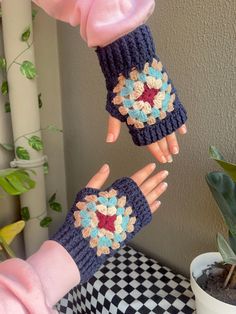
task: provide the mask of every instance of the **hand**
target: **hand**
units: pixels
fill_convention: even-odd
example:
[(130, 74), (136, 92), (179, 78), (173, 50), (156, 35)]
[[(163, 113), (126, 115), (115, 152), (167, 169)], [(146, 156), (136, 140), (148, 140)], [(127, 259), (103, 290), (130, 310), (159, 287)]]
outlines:
[[(169, 163), (173, 161), (172, 155), (177, 155), (179, 152), (179, 147), (175, 132), (162, 139), (161, 140), (146, 146), (151, 153), (159, 162), (164, 163), (169, 162)], [(106, 141), (108, 143), (113, 143), (118, 139), (120, 132), (121, 126), (121, 122), (117, 119), (111, 116), (109, 116), (108, 125), (108, 129)], [(187, 133), (187, 130), (186, 125), (182, 125), (178, 130), (179, 135), (183, 135)]]
[[(131, 177), (137, 184), (144, 195), (150, 207), (152, 214), (160, 207), (161, 203), (158, 199), (165, 192), (167, 188), (167, 183), (162, 181), (168, 176), (168, 171), (162, 171), (155, 174), (151, 176), (157, 166), (153, 163), (146, 166), (132, 175)], [(100, 189), (103, 185), (109, 176), (110, 172), (110, 167), (106, 164), (91, 178), (86, 187)]]

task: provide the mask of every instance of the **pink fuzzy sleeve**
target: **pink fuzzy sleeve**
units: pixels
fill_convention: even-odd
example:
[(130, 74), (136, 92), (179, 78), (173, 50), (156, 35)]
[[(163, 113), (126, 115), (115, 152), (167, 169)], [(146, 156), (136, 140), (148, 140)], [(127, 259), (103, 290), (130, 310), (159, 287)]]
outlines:
[(8, 260), (0, 264), (0, 313), (3, 314), (43, 314), (53, 314), (58, 312), (53, 307), (67, 292), (79, 283), (80, 279), (79, 270), (71, 257), (61, 245), (53, 241), (46, 241), (39, 250), (26, 261), (17, 258)]
[(155, 5), (155, 0), (75, 0), (34, 0), (34, 2), (45, 10), (50, 15), (55, 18), (68, 23), (74, 26), (80, 25), (80, 29), (82, 38), (87, 41), (88, 47), (105, 46), (110, 43), (133, 30), (145, 22), (152, 13)]

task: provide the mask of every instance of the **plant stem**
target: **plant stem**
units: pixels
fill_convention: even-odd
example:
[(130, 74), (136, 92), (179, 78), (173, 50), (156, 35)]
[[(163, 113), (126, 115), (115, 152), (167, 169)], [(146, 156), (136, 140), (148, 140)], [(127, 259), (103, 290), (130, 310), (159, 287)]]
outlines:
[(25, 52), (32, 46), (33, 42), (30, 44), (29, 45), (29, 46), (16, 56), (14, 60), (12, 61), (8, 67), (6, 72), (8, 72), (11, 67), (20, 56)]
[(223, 288), (225, 289), (228, 285), (235, 269), (236, 265), (232, 265), (228, 274), (224, 283)]

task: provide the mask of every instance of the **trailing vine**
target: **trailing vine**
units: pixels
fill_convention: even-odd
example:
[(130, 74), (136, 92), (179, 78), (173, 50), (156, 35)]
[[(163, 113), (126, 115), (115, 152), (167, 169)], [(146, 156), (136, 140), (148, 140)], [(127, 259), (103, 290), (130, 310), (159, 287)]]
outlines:
[[(7, 98), (4, 105), (5, 111), (7, 113), (11, 112), (10, 103), (8, 99), (9, 90), (9, 86), (7, 78), (8, 73), (13, 65), (17, 65), (21, 74), (27, 79), (32, 80), (36, 78), (37, 72), (35, 65), (30, 61), (26, 59), (22, 62), (18, 60), (30, 49), (33, 44), (33, 40), (30, 42), (31, 32), (31, 26), (27, 26), (21, 34), (19, 39), (27, 45), (8, 65), (4, 56), (0, 57), (0, 70), (2, 71), (3, 77), (2, 83), (0, 85), (1, 95)], [(7, 143), (0, 143), (1, 148), (9, 152), (15, 151), (17, 158), (21, 160), (30, 160), (31, 158), (29, 148), (39, 152), (43, 150), (44, 146), (42, 139), (36, 134), (40, 131), (48, 130), (51, 131), (63, 132), (53, 124), (46, 127), (21, 136), (16, 139), (13, 144)], [(30, 169), (15, 169), (6, 169), (0, 170), (0, 185), (5, 192), (11, 195), (19, 195), (35, 187), (35, 181), (30, 176), (30, 172), (35, 172)], [(51, 216), (45, 216), (45, 211), (36, 217), (31, 217), (29, 207), (23, 207), (20, 213), (24, 223), (20, 225), (23, 230), (25, 222), (31, 219), (37, 219), (41, 227), (48, 227), (52, 220)], [(4, 232), (1, 233), (1, 230), (5, 230), (4, 228), (0, 229), (0, 246), (8, 257), (12, 257), (14, 255), (7, 241), (4, 237)], [(47, 202), (49, 208), (54, 211), (59, 213), (62, 212), (62, 207), (56, 198), (56, 193), (54, 193)], [(38, 95), (38, 106), (40, 110), (43, 105), (42, 96), (40, 92)], [(17, 145), (18, 140), (24, 138), (27, 146)], [(48, 175), (48, 163), (45, 161), (44, 168), (44, 173)], [(32, 10), (32, 19), (35, 19), (37, 12), (36, 10)], [(6, 227), (10, 228), (15, 224), (13, 224)], [(1, 9), (0, 11), (0, 18), (1, 16)]]

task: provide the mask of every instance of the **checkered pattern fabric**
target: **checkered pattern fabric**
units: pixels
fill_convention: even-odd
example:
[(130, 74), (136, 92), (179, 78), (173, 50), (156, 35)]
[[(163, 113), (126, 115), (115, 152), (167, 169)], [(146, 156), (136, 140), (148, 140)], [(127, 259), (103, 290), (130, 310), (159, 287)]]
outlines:
[(157, 314), (168, 313), (175, 314), (180, 313), (190, 314), (194, 313), (195, 307), (193, 296), (189, 281), (181, 275), (176, 275), (168, 268), (162, 266), (152, 259), (147, 258), (146, 256), (130, 247), (127, 246), (119, 251), (114, 257), (110, 258), (88, 283), (76, 287), (72, 290), (57, 304), (56, 308), (60, 314)]

